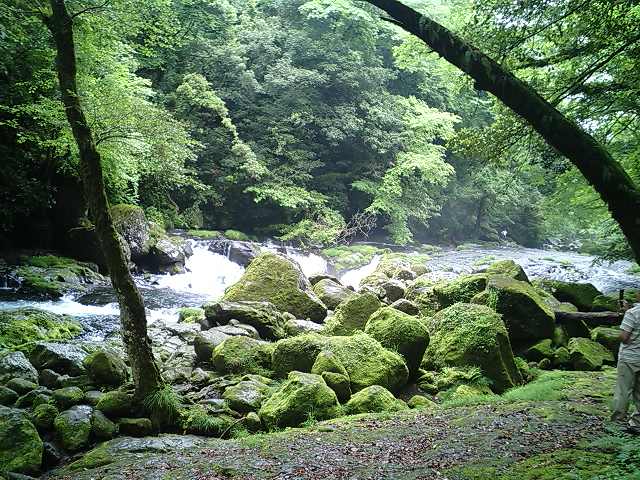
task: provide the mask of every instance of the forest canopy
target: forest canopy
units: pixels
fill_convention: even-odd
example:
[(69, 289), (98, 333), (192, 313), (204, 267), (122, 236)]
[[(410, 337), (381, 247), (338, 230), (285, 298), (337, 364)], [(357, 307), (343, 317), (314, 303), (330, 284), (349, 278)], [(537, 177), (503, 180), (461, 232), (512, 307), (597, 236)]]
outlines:
[[(80, 95), (103, 160), (109, 201), (142, 205), (148, 217), (170, 228), (233, 229), (311, 244), (334, 244), (350, 227), (366, 218), (375, 232), (396, 243), (510, 239), (524, 245), (550, 244), (581, 249), (613, 258), (630, 257), (630, 250), (599, 197), (576, 170), (517, 117), (418, 40), (382, 18), (376, 7), (357, 1), (185, 0), (136, 2), (113, 0), (107, 2), (67, 1), (71, 12), (88, 11), (74, 18)], [(623, 0), (543, 2), (425, 0), (406, 2), (460, 34), (527, 82), (604, 145), (636, 181), (640, 182), (639, 110), (640, 8)], [(10, 0), (1, 4), (0, 49), (0, 167), (0, 226), (4, 244), (55, 243), (88, 215), (78, 187), (78, 154), (59, 98), (53, 60), (56, 54), (48, 32), (28, 1)]]

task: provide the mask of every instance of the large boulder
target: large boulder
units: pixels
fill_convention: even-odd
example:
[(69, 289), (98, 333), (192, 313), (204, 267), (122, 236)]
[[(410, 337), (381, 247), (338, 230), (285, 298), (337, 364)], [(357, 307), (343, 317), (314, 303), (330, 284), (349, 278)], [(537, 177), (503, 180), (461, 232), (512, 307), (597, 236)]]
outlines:
[(530, 284), (501, 275), (496, 275), (489, 278), (487, 285), (487, 290), (480, 295), (483, 299), (483, 303), (493, 308), (501, 314), (512, 341), (529, 341), (547, 338), (552, 338), (555, 324), (555, 315), (553, 311), (542, 299)]
[(77, 405), (63, 412), (56, 417), (54, 421), (54, 427), (57, 435), (62, 445), (65, 449), (73, 452), (80, 450), (88, 445), (90, 438), (92, 427), (91, 423), (93, 410), (92, 407), (85, 405)]
[(422, 361), (425, 351), (429, 343), (429, 333), (424, 324), (417, 318), (390, 307), (384, 307), (376, 312), (368, 319), (364, 332), (380, 342), (382, 346), (389, 350), (398, 352), (405, 360), (411, 378), (415, 377)]
[(83, 363), (88, 354), (83, 348), (75, 344), (43, 342), (38, 342), (31, 353), (30, 358), (31, 363), (39, 370), (46, 369), (50, 369), (61, 374), (66, 374), (74, 376), (84, 374), (86, 371)]
[(573, 338), (569, 340), (568, 347), (570, 355), (570, 360), (575, 370), (581, 370), (586, 371), (599, 370), (604, 365), (610, 365), (614, 363), (614, 355), (607, 348), (596, 342), (586, 338)]
[(377, 385), (373, 385), (362, 390), (354, 394), (345, 406), (345, 413), (350, 415), (354, 414), (369, 413), (394, 412), (408, 409), (407, 405), (402, 401), (395, 398), (393, 394), (383, 387)]
[(118, 204), (111, 207), (111, 214), (114, 226), (120, 235), (127, 244), (131, 254), (131, 259), (135, 261), (148, 253), (149, 249), (149, 242), (151, 238), (151, 232), (149, 223), (142, 208), (134, 205), (122, 204)]
[(109, 417), (122, 417), (131, 414), (134, 407), (134, 401), (133, 396), (122, 391), (116, 390), (107, 392), (100, 396), (96, 404), (96, 409), (100, 411)]
[[(210, 329), (198, 333), (194, 339), (194, 348), (198, 362), (210, 362), (215, 348), (221, 344), (231, 336), (216, 329)], [(245, 337), (249, 335), (241, 335)]]
[(203, 327), (211, 327), (217, 325), (225, 325), (234, 319), (244, 324), (250, 325), (256, 329), (262, 338), (271, 339), (276, 339), (278, 336), (278, 331), (282, 326), (284, 322), (283, 316), (278, 310), (273, 303), (266, 301), (219, 301), (209, 303), (204, 306), (205, 322), (200, 322)]
[(221, 373), (256, 373), (261, 374), (271, 369), (271, 354), (273, 350), (273, 344), (242, 336), (237, 336), (227, 339), (215, 348), (212, 357), (212, 362), (216, 370)]
[(425, 354), (423, 365), (428, 369), (450, 366), (456, 367), (473, 366), (479, 367), (484, 375), (493, 382), (493, 389), (500, 393), (520, 383), (522, 379), (515, 363), (508, 334), (501, 316), (491, 309), (481, 305), (459, 303), (437, 313), (429, 322), (430, 343)]
[(364, 330), (366, 323), (371, 315), (379, 309), (382, 305), (378, 297), (370, 293), (360, 293), (352, 296), (339, 305), (334, 314), (327, 320), (324, 331), (329, 335), (351, 335), (357, 330)]
[(259, 410), (263, 402), (270, 392), (269, 386), (255, 379), (248, 379), (239, 382), (235, 385), (230, 386), (226, 388), (223, 394), (223, 399), (225, 399), (231, 409), (241, 413), (246, 413)]
[(450, 282), (440, 282), (433, 286), (433, 291), (439, 304), (443, 308), (447, 307), (456, 303), (463, 302), (461, 303), (470, 302), (473, 297), (479, 293), (485, 290), (487, 283), (487, 274), (475, 274), (471, 275), (463, 275)]
[(34, 425), (29, 420), (24, 412), (20, 410), (0, 406), (0, 473), (11, 472), (26, 474), (35, 473), (39, 470), (42, 462), (43, 444)]
[(0, 384), (3, 384), (14, 378), (21, 378), (32, 382), (37, 383), (39, 377), (38, 372), (28, 360), (24, 354), (20, 350), (15, 352), (7, 352), (3, 354), (0, 354)]
[(321, 376), (313, 374), (294, 371), (289, 374), (287, 379), (284, 383), (261, 407), (259, 415), (264, 425), (270, 430), (278, 428), (298, 426), (307, 420), (312, 416), (315, 420), (325, 420), (339, 415), (340, 407), (335, 392), (329, 388)]
[(503, 275), (514, 279), (520, 281), (529, 282), (528, 277), (522, 267), (512, 260), (504, 260), (493, 263), (485, 270), (485, 274), (492, 275)]
[(557, 280), (540, 280), (539, 285), (553, 295), (557, 299), (562, 302), (567, 302), (573, 304), (581, 311), (588, 312), (592, 310), (594, 300), (602, 294), (595, 286), (589, 283), (566, 282)]
[(4, 348), (29, 352), (33, 347), (35, 342), (42, 341), (60, 341), (72, 339), (83, 331), (81, 325), (70, 317), (56, 314), (34, 308), (28, 307), (11, 310), (0, 311), (0, 349)]
[(168, 237), (163, 233), (157, 238), (152, 238), (147, 253), (140, 259), (134, 258), (142, 267), (146, 271), (157, 273), (168, 273), (172, 274), (181, 273), (185, 271), (184, 267), (186, 259), (193, 252), (184, 239), (177, 237)]
[(604, 327), (600, 326), (591, 330), (591, 339), (602, 345), (612, 352), (617, 359), (620, 342), (620, 329), (615, 327)]
[(288, 312), (299, 318), (322, 322), (326, 316), (327, 308), (313, 292), (308, 281), (298, 266), (284, 257), (273, 253), (263, 253), (257, 257), (250, 263), (242, 277), (237, 283), (228, 288), (222, 300), (229, 301), (265, 301), (273, 303), (280, 311)]
[(351, 389), (355, 392), (372, 385), (380, 385), (392, 391), (396, 391), (406, 384), (409, 372), (403, 358), (397, 353), (387, 350), (376, 340), (364, 333), (357, 333), (350, 336), (340, 336), (328, 337), (312, 334), (303, 335), (278, 341), (275, 346), (272, 358), (274, 372), (280, 376), (284, 376), (289, 372), (296, 370), (307, 372), (311, 371), (318, 355), (323, 350), (334, 354), (346, 370), (351, 383)]
[(123, 359), (113, 350), (99, 349), (87, 356), (83, 362), (89, 376), (93, 383), (98, 386), (117, 387), (125, 383), (128, 377), (128, 372), (127, 367)]
[(324, 304), (331, 310), (335, 310), (337, 306), (349, 298), (355, 295), (354, 291), (330, 279), (326, 278), (319, 281), (313, 286), (313, 291)]

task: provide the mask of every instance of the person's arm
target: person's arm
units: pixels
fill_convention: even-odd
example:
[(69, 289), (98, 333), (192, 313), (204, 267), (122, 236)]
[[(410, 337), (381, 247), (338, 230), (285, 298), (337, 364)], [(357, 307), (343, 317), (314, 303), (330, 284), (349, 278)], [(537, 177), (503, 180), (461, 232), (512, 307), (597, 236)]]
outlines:
[(625, 331), (626, 330), (621, 330), (619, 337), (620, 341), (625, 345), (630, 343), (631, 339), (631, 332)]
[(633, 314), (628, 311), (625, 315), (622, 322), (620, 326), (621, 331), (619, 337), (621, 342), (626, 345), (631, 342), (631, 335), (634, 330), (635, 326), (635, 319), (633, 316)]

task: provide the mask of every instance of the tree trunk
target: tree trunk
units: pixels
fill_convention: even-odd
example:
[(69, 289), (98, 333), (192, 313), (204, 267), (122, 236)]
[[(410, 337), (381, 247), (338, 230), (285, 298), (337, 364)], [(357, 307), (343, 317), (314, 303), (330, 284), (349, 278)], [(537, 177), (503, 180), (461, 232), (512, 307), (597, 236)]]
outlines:
[(559, 323), (572, 323), (582, 321), (586, 323), (591, 328), (604, 325), (609, 326), (617, 326), (621, 324), (624, 314), (619, 312), (573, 312), (555, 311), (556, 321)]
[(618, 162), (590, 135), (562, 114), (534, 90), (487, 56), (438, 23), (395, 0), (364, 0), (386, 11), (399, 26), (418, 37), (447, 61), (475, 79), (476, 88), (490, 92), (529, 123), (545, 140), (573, 163), (595, 189), (607, 205), (612, 216), (618, 223), (627, 239), (636, 258), (640, 263), (640, 190)]
[(163, 386), (159, 370), (154, 360), (150, 341), (147, 335), (146, 313), (142, 299), (130, 273), (119, 235), (114, 228), (105, 191), (101, 160), (79, 100), (76, 82), (76, 62), (73, 32), (73, 19), (68, 13), (64, 0), (50, 0), (52, 15), (44, 20), (53, 36), (57, 50), (56, 67), (66, 114), (79, 150), (80, 170), (86, 199), (93, 217), (96, 232), (119, 304), (123, 338), (131, 364), (137, 399), (142, 399)]

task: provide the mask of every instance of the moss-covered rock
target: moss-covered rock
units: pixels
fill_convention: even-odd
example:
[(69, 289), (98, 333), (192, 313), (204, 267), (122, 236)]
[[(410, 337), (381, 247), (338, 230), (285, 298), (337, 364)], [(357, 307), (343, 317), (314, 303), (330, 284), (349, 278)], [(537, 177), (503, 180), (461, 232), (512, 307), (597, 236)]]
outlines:
[(275, 339), (279, 338), (280, 330), (285, 321), (282, 315), (273, 303), (265, 301), (219, 301), (208, 303), (204, 306), (204, 314), (208, 326), (221, 325), (226, 325), (232, 320), (236, 320), (242, 323), (254, 327), (262, 338), (271, 339)]
[(224, 341), (214, 349), (212, 357), (212, 362), (216, 370), (221, 373), (255, 373), (262, 374), (271, 370), (271, 357), (273, 349), (273, 344), (242, 336), (230, 337)]
[(133, 402), (133, 396), (124, 392), (117, 390), (107, 392), (101, 396), (95, 407), (109, 417), (119, 417), (129, 415), (133, 410), (134, 403)]
[(395, 398), (393, 394), (383, 387), (377, 385), (373, 385), (362, 390), (354, 394), (344, 408), (346, 414), (376, 413), (387, 412), (394, 412), (408, 409), (407, 405), (402, 401)]
[(77, 405), (59, 414), (54, 421), (54, 427), (58, 438), (65, 449), (74, 452), (82, 449), (88, 445), (90, 439), (92, 408), (85, 405)]
[(399, 299), (391, 304), (390, 307), (395, 308), (395, 309), (412, 316), (418, 316), (420, 313), (420, 309), (418, 305), (414, 302), (406, 299)]
[(202, 405), (193, 405), (181, 411), (180, 423), (182, 428), (185, 432), (190, 434), (221, 437), (225, 432), (229, 434), (230, 428), (238, 421), (232, 416), (225, 414), (220, 414), (219, 411), (214, 411), (213, 407), (209, 407)]
[(223, 398), (227, 401), (230, 408), (240, 413), (246, 413), (259, 410), (263, 402), (268, 396), (270, 392), (270, 387), (264, 383), (254, 380), (243, 380), (234, 385), (227, 387), (223, 394)]
[(224, 233), (224, 237), (230, 240), (237, 241), (250, 241), (251, 237), (243, 232), (237, 230), (231, 229), (227, 229)]
[(526, 359), (530, 361), (538, 362), (544, 358), (554, 359), (554, 351), (551, 339), (545, 339), (540, 341), (527, 348), (522, 352), (522, 356)]
[(350, 381), (348, 375), (327, 371), (323, 371), (321, 375), (325, 382), (336, 394), (338, 400), (341, 404), (349, 400), (351, 395)]
[(380, 385), (392, 391), (396, 391), (406, 383), (408, 378), (408, 370), (402, 357), (398, 354), (385, 349), (380, 343), (365, 333), (358, 333), (351, 336), (342, 336), (328, 337), (312, 334), (304, 335), (282, 340), (276, 343), (273, 355), (273, 368), (277, 375), (282, 376), (293, 370), (310, 371), (319, 353), (323, 350), (333, 353), (343, 365), (348, 374), (351, 384), (352, 391), (357, 391), (372, 385)]
[(482, 396), (493, 395), (493, 393), (488, 386), (478, 385), (459, 385), (446, 394), (447, 400), (458, 400), (471, 397), (477, 397)]
[(297, 265), (282, 256), (271, 253), (263, 253), (252, 261), (239, 281), (227, 289), (223, 299), (227, 301), (267, 301), (273, 303), (279, 310), (290, 313), (299, 318), (320, 322), (326, 317), (327, 310), (325, 306), (311, 290), (310, 285)]
[(20, 350), (24, 352), (30, 352), (37, 341), (59, 341), (72, 339), (82, 332), (82, 326), (70, 317), (56, 314), (30, 307), (11, 310), (0, 311), (0, 349)]
[(131, 253), (131, 257), (134, 261), (145, 255), (149, 252), (151, 235), (151, 230), (150, 225), (142, 208), (134, 205), (124, 204), (117, 204), (112, 206), (110, 210), (114, 226), (122, 238), (127, 244)]
[(183, 307), (178, 310), (178, 323), (199, 323), (200, 321), (205, 319), (205, 311), (203, 308), (193, 307)]
[(99, 349), (92, 353), (84, 359), (83, 363), (91, 380), (96, 386), (117, 387), (121, 385), (127, 381), (128, 375), (127, 367), (123, 359), (113, 350)]
[(25, 413), (20, 410), (0, 406), (0, 472), (11, 472), (28, 474), (37, 472), (40, 468), (42, 462), (43, 444), (34, 425), (30, 422)]
[(552, 360), (552, 365), (556, 368), (565, 368), (571, 366), (571, 356), (569, 350), (565, 346), (561, 346), (554, 351), (554, 356)]
[(434, 410), (438, 408), (438, 404), (434, 402), (426, 397), (422, 395), (414, 395), (408, 400), (407, 405), (409, 408), (419, 410)]
[(64, 410), (74, 405), (81, 403), (84, 399), (84, 394), (83, 390), (78, 387), (71, 386), (57, 389), (52, 392), (52, 396), (56, 404), (60, 409)]
[(520, 281), (529, 282), (528, 277), (522, 268), (522, 267), (512, 260), (502, 260), (492, 264), (486, 269), (485, 273), (489, 275), (503, 275)]
[(427, 367), (462, 366), (478, 366), (486, 377), (492, 381), (494, 390), (499, 393), (518, 384), (522, 381), (515, 363), (507, 331), (500, 315), (486, 306), (459, 303), (437, 313), (429, 322), (430, 342), (425, 355), (423, 364)]
[(337, 306), (355, 294), (353, 290), (349, 289), (334, 281), (327, 278), (319, 281), (313, 286), (313, 290), (320, 300), (326, 305), (328, 309), (335, 310)]
[(487, 274), (475, 274), (473, 275), (463, 275), (450, 282), (440, 282), (433, 287), (433, 291), (441, 307), (445, 308), (459, 302), (463, 303), (470, 302), (473, 297), (486, 289), (487, 283)]
[(557, 325), (562, 329), (569, 338), (576, 337), (590, 338), (590, 332), (589, 328), (583, 320), (577, 319), (561, 319)]
[(16, 392), (20, 395), (24, 395), (29, 392), (36, 389), (38, 386), (37, 384), (28, 380), (20, 378), (14, 378), (5, 384), (8, 388)]
[(553, 311), (540, 297), (531, 285), (502, 275), (495, 275), (490, 278), (487, 284), (487, 304), (501, 314), (510, 336), (513, 341), (528, 341), (552, 337), (555, 324), (555, 315)]
[(37, 342), (30, 353), (29, 358), (32, 364), (40, 370), (46, 369), (50, 369), (60, 374), (67, 374), (73, 376), (84, 375), (86, 371), (83, 363), (88, 354), (80, 345), (68, 343)]
[(142, 437), (150, 435), (153, 433), (153, 426), (151, 420), (147, 418), (120, 418), (118, 421), (118, 429), (121, 434), (136, 437)]
[(581, 370), (585, 371), (598, 370), (604, 365), (609, 365), (614, 363), (614, 356), (609, 350), (600, 344), (589, 339), (583, 338), (571, 338), (568, 344), (568, 348), (570, 355), (570, 360), (575, 370)]
[(594, 299), (602, 294), (596, 287), (589, 283), (564, 282), (557, 280), (540, 280), (539, 285), (550, 293), (561, 302), (567, 302), (573, 304), (581, 311), (587, 312), (592, 310)]
[(114, 438), (118, 432), (118, 425), (110, 420), (99, 410), (94, 410), (91, 417), (92, 433), (94, 437), (100, 440), (108, 440)]
[(338, 306), (333, 316), (326, 321), (324, 332), (328, 335), (350, 335), (357, 330), (363, 330), (370, 316), (382, 306), (377, 296), (370, 293), (360, 293), (350, 297)]
[(15, 403), (19, 396), (17, 392), (5, 386), (0, 386), (0, 405), (5, 406), (11, 406)]
[[(427, 371), (421, 370), (420, 375), (416, 381), (416, 385), (424, 392), (433, 395), (453, 390), (460, 385), (487, 385), (492, 382), (485, 376), (480, 368), (476, 366), (463, 366), (461, 367), (444, 367), (439, 371)], [(516, 361), (516, 368), (520, 369)]]
[(595, 312), (606, 311), (611, 311), (616, 312), (620, 309), (619, 299), (604, 295), (598, 295), (593, 298), (591, 310)]
[(317, 356), (310, 372), (319, 375), (320, 375), (324, 372), (330, 372), (342, 375), (348, 378), (348, 372), (338, 357), (331, 351), (323, 350)]
[(329, 419), (339, 415), (340, 407), (335, 392), (329, 388), (321, 376), (313, 374), (300, 372), (291, 372), (284, 383), (261, 407), (259, 415), (264, 425), (270, 430), (278, 428), (297, 426), (309, 419), (310, 415), (317, 420)]
[(39, 431), (48, 431), (52, 429), (54, 424), (55, 419), (60, 413), (58, 409), (53, 404), (41, 404), (34, 408), (31, 418), (33, 423)]
[(620, 342), (620, 329), (613, 327), (604, 327), (600, 326), (595, 328), (591, 331), (591, 339), (597, 342), (605, 347), (614, 354), (615, 357), (617, 358)]
[(390, 307), (384, 307), (374, 313), (369, 319), (365, 328), (366, 333), (380, 342), (382, 346), (389, 350), (395, 351), (402, 355), (409, 370), (409, 374), (411, 378), (415, 377), (429, 342), (429, 334), (427, 329), (421, 321), (417, 318)]

